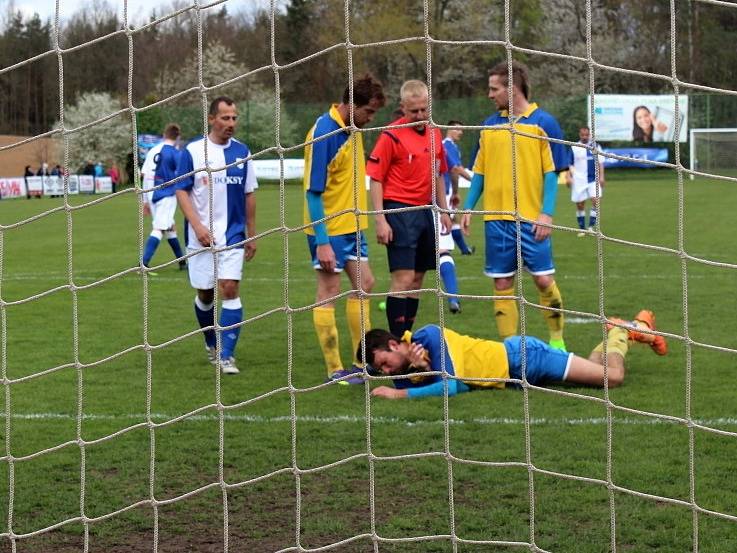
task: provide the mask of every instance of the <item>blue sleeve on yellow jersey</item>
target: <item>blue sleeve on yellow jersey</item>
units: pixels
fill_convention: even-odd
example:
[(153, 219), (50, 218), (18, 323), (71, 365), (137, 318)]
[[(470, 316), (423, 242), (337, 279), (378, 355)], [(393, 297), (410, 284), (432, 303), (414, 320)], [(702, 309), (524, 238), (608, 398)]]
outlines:
[(555, 171), (552, 171), (544, 174), (543, 193), (541, 212), (553, 217), (555, 210), (557, 197), (558, 183), (557, 175)]
[[(325, 217), (324, 206), (322, 199), (321, 194), (310, 190), (306, 191), (306, 198), (310, 220), (314, 222), (324, 218)], [(329, 242), (329, 238), (327, 232), (325, 223), (322, 222), (313, 226), (317, 245), (322, 245)]]
[[(176, 177), (190, 173), (194, 170), (192, 157), (190, 152), (185, 148), (179, 156), (176, 172)], [(194, 184), (194, 175), (192, 174), (178, 181), (175, 185), (177, 190), (191, 190)]]
[[(312, 143), (311, 163), (308, 190), (319, 193), (324, 192), (327, 183), (328, 167), (338, 151), (347, 138), (347, 133), (338, 133), (323, 139)], [(326, 113), (316, 121), (312, 139), (315, 140), (330, 133), (338, 129), (337, 123)]]
[[(549, 142), (556, 173), (564, 171), (571, 165), (567, 145), (559, 143)], [(551, 115), (546, 112), (540, 120), (539, 124), (549, 138), (559, 139), (563, 139), (563, 133), (556, 119)]]
[[(445, 393), (445, 386), (442, 380), (431, 384), (407, 389), (408, 398), (413, 399), (434, 396), (443, 396)], [(454, 379), (448, 379), (447, 381), (448, 387), (447, 388), (449, 397), (456, 395), (456, 394), (471, 391), (470, 387), (461, 381)]]
[(469, 192), (464, 205), (464, 209), (473, 209), (483, 192), (485, 176), (479, 173), (475, 173), (472, 178)]

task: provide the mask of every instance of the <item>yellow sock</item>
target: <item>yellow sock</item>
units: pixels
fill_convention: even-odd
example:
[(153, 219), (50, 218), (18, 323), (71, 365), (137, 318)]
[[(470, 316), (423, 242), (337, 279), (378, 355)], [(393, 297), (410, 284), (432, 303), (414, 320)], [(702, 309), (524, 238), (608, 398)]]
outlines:
[[(562, 340), (563, 336), (564, 316), (562, 312), (543, 310), (543, 316), (548, 327), (551, 340)], [(547, 288), (540, 291), (540, 304), (546, 307), (550, 307), (558, 309), (562, 308), (562, 299), (556, 283), (554, 282)]]
[(363, 328), (365, 332), (371, 329), (370, 318), (370, 303), (368, 299), (348, 298), (346, 305), (346, 314), (352, 342), (352, 351), (354, 364), (358, 365), (359, 363), (355, 355), (360, 343), (362, 336), (362, 321), (361, 304), (363, 304)]
[[(503, 340), (509, 337), (516, 335), (519, 321), (519, 313), (516, 300), (500, 300), (494, 300), (494, 313), (500, 339)], [(494, 296), (514, 296), (514, 288), (510, 288), (503, 290), (499, 290), (494, 288)]]
[[(628, 332), (626, 329), (618, 327), (612, 327), (609, 331), (607, 337), (607, 353), (618, 353), (624, 358), (628, 351)], [(604, 343), (602, 342), (594, 348), (594, 352), (603, 353), (604, 347)]]
[(335, 308), (317, 307), (313, 309), (313, 321), (320, 346), (322, 350), (325, 361), (328, 377), (334, 372), (343, 369), (342, 363), (340, 359), (338, 332), (335, 321)]

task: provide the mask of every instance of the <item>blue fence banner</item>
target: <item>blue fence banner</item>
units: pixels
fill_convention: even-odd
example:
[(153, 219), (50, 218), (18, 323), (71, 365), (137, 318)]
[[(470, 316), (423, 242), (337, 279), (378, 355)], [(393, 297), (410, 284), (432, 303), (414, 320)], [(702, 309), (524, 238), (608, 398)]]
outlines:
[(621, 160), (612, 158), (604, 157), (603, 161), (605, 168), (652, 168), (657, 166), (639, 160), (662, 162), (668, 162), (668, 148), (602, 148), (604, 152), (632, 158), (631, 160)]

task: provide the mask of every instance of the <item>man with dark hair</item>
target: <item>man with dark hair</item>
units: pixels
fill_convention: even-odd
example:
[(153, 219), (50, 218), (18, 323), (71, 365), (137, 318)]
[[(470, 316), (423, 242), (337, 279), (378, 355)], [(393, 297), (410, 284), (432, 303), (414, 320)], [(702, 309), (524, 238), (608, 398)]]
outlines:
[[(234, 138), (237, 121), (237, 108), (232, 99), (223, 96), (213, 99), (208, 112), (209, 131), (207, 137), (200, 138), (188, 144), (182, 153), (176, 175), (184, 178), (176, 183), (176, 195), (189, 227), (187, 249), (193, 256), (189, 258), (189, 275), (191, 286), (197, 290), (194, 309), (201, 329), (214, 326), (214, 287), (218, 285), (222, 304), (220, 312), (221, 340), (222, 349), (219, 358), (216, 353), (216, 334), (211, 328), (203, 331), (209, 360), (225, 374), (237, 374), (239, 370), (236, 365), (234, 355), (243, 319), (243, 309), (239, 293), (239, 284), (242, 277), (243, 261), (252, 259), (256, 252), (255, 234), (256, 190), (258, 186), (249, 148)], [(212, 222), (210, 218), (210, 195), (212, 195)], [(215, 283), (215, 264), (216, 260), (218, 279)], [(218, 249), (216, 259), (213, 249)]]
[(148, 267), (157, 249), (161, 239), (165, 236), (175, 256), (179, 261), (179, 268), (184, 271), (187, 267), (186, 260), (182, 259), (183, 254), (175, 228), (175, 217), (177, 205), (174, 183), (168, 184), (176, 177), (179, 158), (181, 152), (176, 148), (176, 142), (180, 135), (180, 127), (175, 123), (169, 123), (164, 130), (164, 140), (150, 149), (146, 156), (141, 170), (144, 189), (152, 190), (144, 195), (144, 207), (152, 216), (152, 230), (145, 245), (142, 262), (144, 266)]
[[(539, 291), (543, 316), (549, 328), (551, 345), (564, 350), (562, 299), (553, 276), (555, 272), (550, 235), (557, 194), (557, 173), (568, 169), (569, 157), (563, 144), (551, 142), (549, 138), (562, 139), (561, 129), (554, 117), (529, 101), (530, 88), (526, 66), (512, 61), (512, 82), (508, 83), (509, 65), (505, 62), (495, 66), (489, 73), (489, 97), (500, 110), (484, 121), (474, 166), (472, 184), (463, 209), (473, 209), (483, 193), (483, 210), (490, 213), (485, 214), (486, 253), (485, 274), (494, 279), (494, 311), (500, 339), (516, 335), (519, 317), (517, 302), (514, 298), (514, 281), (517, 270), (517, 244), (521, 243), (522, 260)], [(472, 216), (466, 213), (462, 219), (462, 227), (467, 234)], [(521, 232), (516, 232), (519, 219)], [(511, 133), (510, 124), (517, 133)]]
[[(439, 129), (430, 129), (422, 122), (427, 119), (429, 96), (426, 84), (415, 79), (404, 83), (400, 90), (401, 106), (404, 116), (393, 122), (393, 126), (409, 124), (415, 125), (386, 130), (379, 137), (367, 163), (366, 171), (371, 180), (371, 196), (374, 209), (381, 212), (376, 215), (376, 233), (378, 243), (386, 245), (391, 281), (391, 285), (386, 304), (386, 313), (390, 329), (397, 335), (412, 328), (419, 305), (419, 294), (426, 271), (436, 269), (435, 246), (436, 223), (430, 207), (433, 201), (433, 183), (435, 183), (435, 199), (440, 209), (447, 209), (446, 197), (440, 174), (446, 171), (446, 162)], [(452, 230), (448, 213), (441, 213), (439, 233), (448, 234)]]
[(622, 384), (625, 374), (624, 360), (629, 348), (629, 340), (648, 344), (657, 355), (667, 354), (667, 344), (663, 336), (651, 332), (655, 329), (655, 316), (651, 311), (641, 310), (632, 321), (610, 319), (606, 343), (606, 371), (604, 355), (605, 347), (604, 341), (595, 347), (587, 359), (557, 349), (534, 337), (511, 336), (502, 342), (480, 339), (459, 334), (447, 328), (443, 329), (436, 325), (427, 325), (414, 333), (406, 332), (401, 338), (381, 329), (368, 331), (365, 338), (366, 363), (369, 367), (369, 373), (376, 376), (407, 376), (392, 379), (393, 387), (381, 386), (372, 389), (372, 395), (392, 399), (442, 396), (446, 393), (451, 396), (477, 388), (504, 388), (506, 384), (518, 385), (524, 376), (529, 384), (537, 386), (563, 382), (602, 387), (606, 383), (611, 388)]
[[(304, 216), (305, 232), (317, 280), (316, 301), (319, 305), (313, 309), (313, 322), (324, 359), (329, 379), (345, 384), (362, 383), (362, 379), (350, 375), (363, 371), (354, 364), (350, 369), (344, 369), (340, 358), (338, 329), (336, 325), (334, 297), (340, 293), (340, 273), (345, 270), (353, 289), (371, 292), (374, 284), (374, 278), (368, 263), (368, 251), (364, 231), (368, 225), (366, 214), (356, 215), (355, 210), (366, 211), (365, 164), (362, 133), (356, 131), (371, 122), (375, 114), (385, 103), (382, 84), (369, 73), (354, 81), (352, 100), (349, 87), (345, 89), (342, 102), (331, 106), (330, 110), (320, 116), (306, 136), (304, 181), (305, 195)], [(352, 351), (356, 350), (362, 335), (362, 328), (370, 328), (369, 301), (355, 292), (348, 297), (346, 304), (346, 316), (352, 340)]]

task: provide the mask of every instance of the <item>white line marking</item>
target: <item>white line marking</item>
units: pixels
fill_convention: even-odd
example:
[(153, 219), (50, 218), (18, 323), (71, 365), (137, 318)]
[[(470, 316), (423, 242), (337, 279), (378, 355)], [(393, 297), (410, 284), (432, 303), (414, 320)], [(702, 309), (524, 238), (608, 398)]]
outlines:
[[(607, 417), (575, 418), (551, 418), (539, 417), (530, 419), (530, 424), (538, 426), (550, 425), (555, 426), (567, 425), (574, 426), (599, 426), (607, 424)], [(482, 417), (467, 419), (448, 419), (449, 425), (479, 425), (483, 426), (502, 425), (525, 425), (524, 418), (498, 417)], [(296, 417), (297, 422), (324, 424), (347, 423), (365, 423), (364, 417), (346, 415), (329, 417), (305, 415)], [(256, 415), (237, 415), (225, 413), (223, 416), (225, 420), (237, 422), (267, 424), (286, 423), (292, 420), (290, 416), (278, 416), (268, 417)], [(429, 425), (444, 425), (443, 419), (411, 420), (396, 417), (372, 417), (372, 423), (401, 425), (406, 427)], [(77, 420), (77, 416), (72, 414), (47, 412), (49, 413), (13, 413), (10, 418), (18, 420)], [(127, 420), (142, 422), (146, 421), (146, 414), (84, 414), (82, 419), (104, 421)], [(646, 418), (617, 417), (612, 420), (616, 424), (639, 426), (645, 426), (661, 424), (678, 424), (671, 421), (654, 417)], [(726, 417), (707, 419), (694, 419), (695, 423), (705, 426), (737, 425), (737, 418)], [(194, 415), (181, 421), (201, 422), (217, 421), (219, 416), (213, 415)], [(154, 413), (151, 418), (157, 422), (163, 422), (179, 416), (160, 413)], [(0, 419), (6, 418), (3, 412)]]

